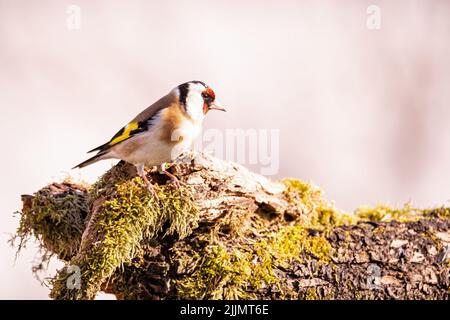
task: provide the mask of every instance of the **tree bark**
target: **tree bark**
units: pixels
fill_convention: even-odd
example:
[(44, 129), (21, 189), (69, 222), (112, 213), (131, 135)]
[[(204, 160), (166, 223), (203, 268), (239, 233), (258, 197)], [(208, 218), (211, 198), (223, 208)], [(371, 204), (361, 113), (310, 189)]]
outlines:
[[(57, 299), (92, 299), (99, 290), (114, 294), (120, 299), (448, 299), (450, 290), (449, 259), (450, 231), (449, 209), (421, 210), (410, 208), (389, 211), (385, 208), (348, 214), (339, 210), (323, 198), (316, 187), (297, 181), (272, 182), (234, 163), (223, 161), (204, 154), (184, 155), (171, 169), (184, 186), (179, 190), (164, 176), (156, 172), (149, 173), (148, 178), (160, 188), (158, 200), (150, 200), (133, 167), (122, 163), (111, 169), (92, 187), (69, 182), (52, 184), (29, 196), (23, 196), (22, 218), (18, 233), (23, 243), (31, 234), (39, 239), (44, 250), (57, 256), (68, 264), (55, 277), (51, 297)], [(73, 279), (77, 275), (69, 265), (80, 269), (80, 279)]]

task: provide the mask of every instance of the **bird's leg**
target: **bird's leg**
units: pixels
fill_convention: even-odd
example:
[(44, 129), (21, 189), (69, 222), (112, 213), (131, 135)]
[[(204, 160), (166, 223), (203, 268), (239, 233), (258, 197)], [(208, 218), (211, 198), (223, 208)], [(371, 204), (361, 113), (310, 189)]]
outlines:
[(179, 179), (174, 175), (169, 172), (168, 172), (166, 167), (167, 163), (162, 163), (160, 166), (160, 173), (164, 174), (169, 177), (174, 184), (176, 188), (180, 188), (181, 187), (181, 183)]
[(154, 188), (153, 186), (148, 179), (145, 173), (144, 168), (144, 164), (140, 164), (136, 166), (137, 173), (144, 181), (144, 183), (149, 192), (151, 193), (153, 197), (158, 198), (157, 193)]

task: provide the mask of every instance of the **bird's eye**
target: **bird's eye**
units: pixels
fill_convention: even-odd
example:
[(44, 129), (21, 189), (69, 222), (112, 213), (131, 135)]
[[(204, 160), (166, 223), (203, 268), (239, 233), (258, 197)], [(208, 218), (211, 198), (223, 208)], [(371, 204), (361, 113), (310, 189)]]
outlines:
[(212, 98), (208, 93), (204, 92), (201, 94), (204, 100), (207, 104), (211, 103), (213, 99)]

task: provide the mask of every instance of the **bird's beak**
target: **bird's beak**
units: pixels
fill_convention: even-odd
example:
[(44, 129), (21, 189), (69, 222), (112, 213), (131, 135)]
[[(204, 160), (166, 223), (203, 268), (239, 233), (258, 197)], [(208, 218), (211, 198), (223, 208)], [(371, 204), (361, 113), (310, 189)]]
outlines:
[(209, 106), (209, 110), (217, 110), (226, 112), (226, 109), (216, 100)]

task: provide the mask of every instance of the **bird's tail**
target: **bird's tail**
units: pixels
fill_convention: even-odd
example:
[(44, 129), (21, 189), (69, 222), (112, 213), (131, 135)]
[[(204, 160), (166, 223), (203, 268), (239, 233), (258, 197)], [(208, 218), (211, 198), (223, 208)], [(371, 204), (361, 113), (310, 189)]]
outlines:
[(83, 162), (79, 164), (72, 168), (73, 169), (78, 168), (82, 168), (89, 165), (101, 160), (107, 159), (111, 158), (109, 154), (109, 152), (99, 152), (99, 153)]

